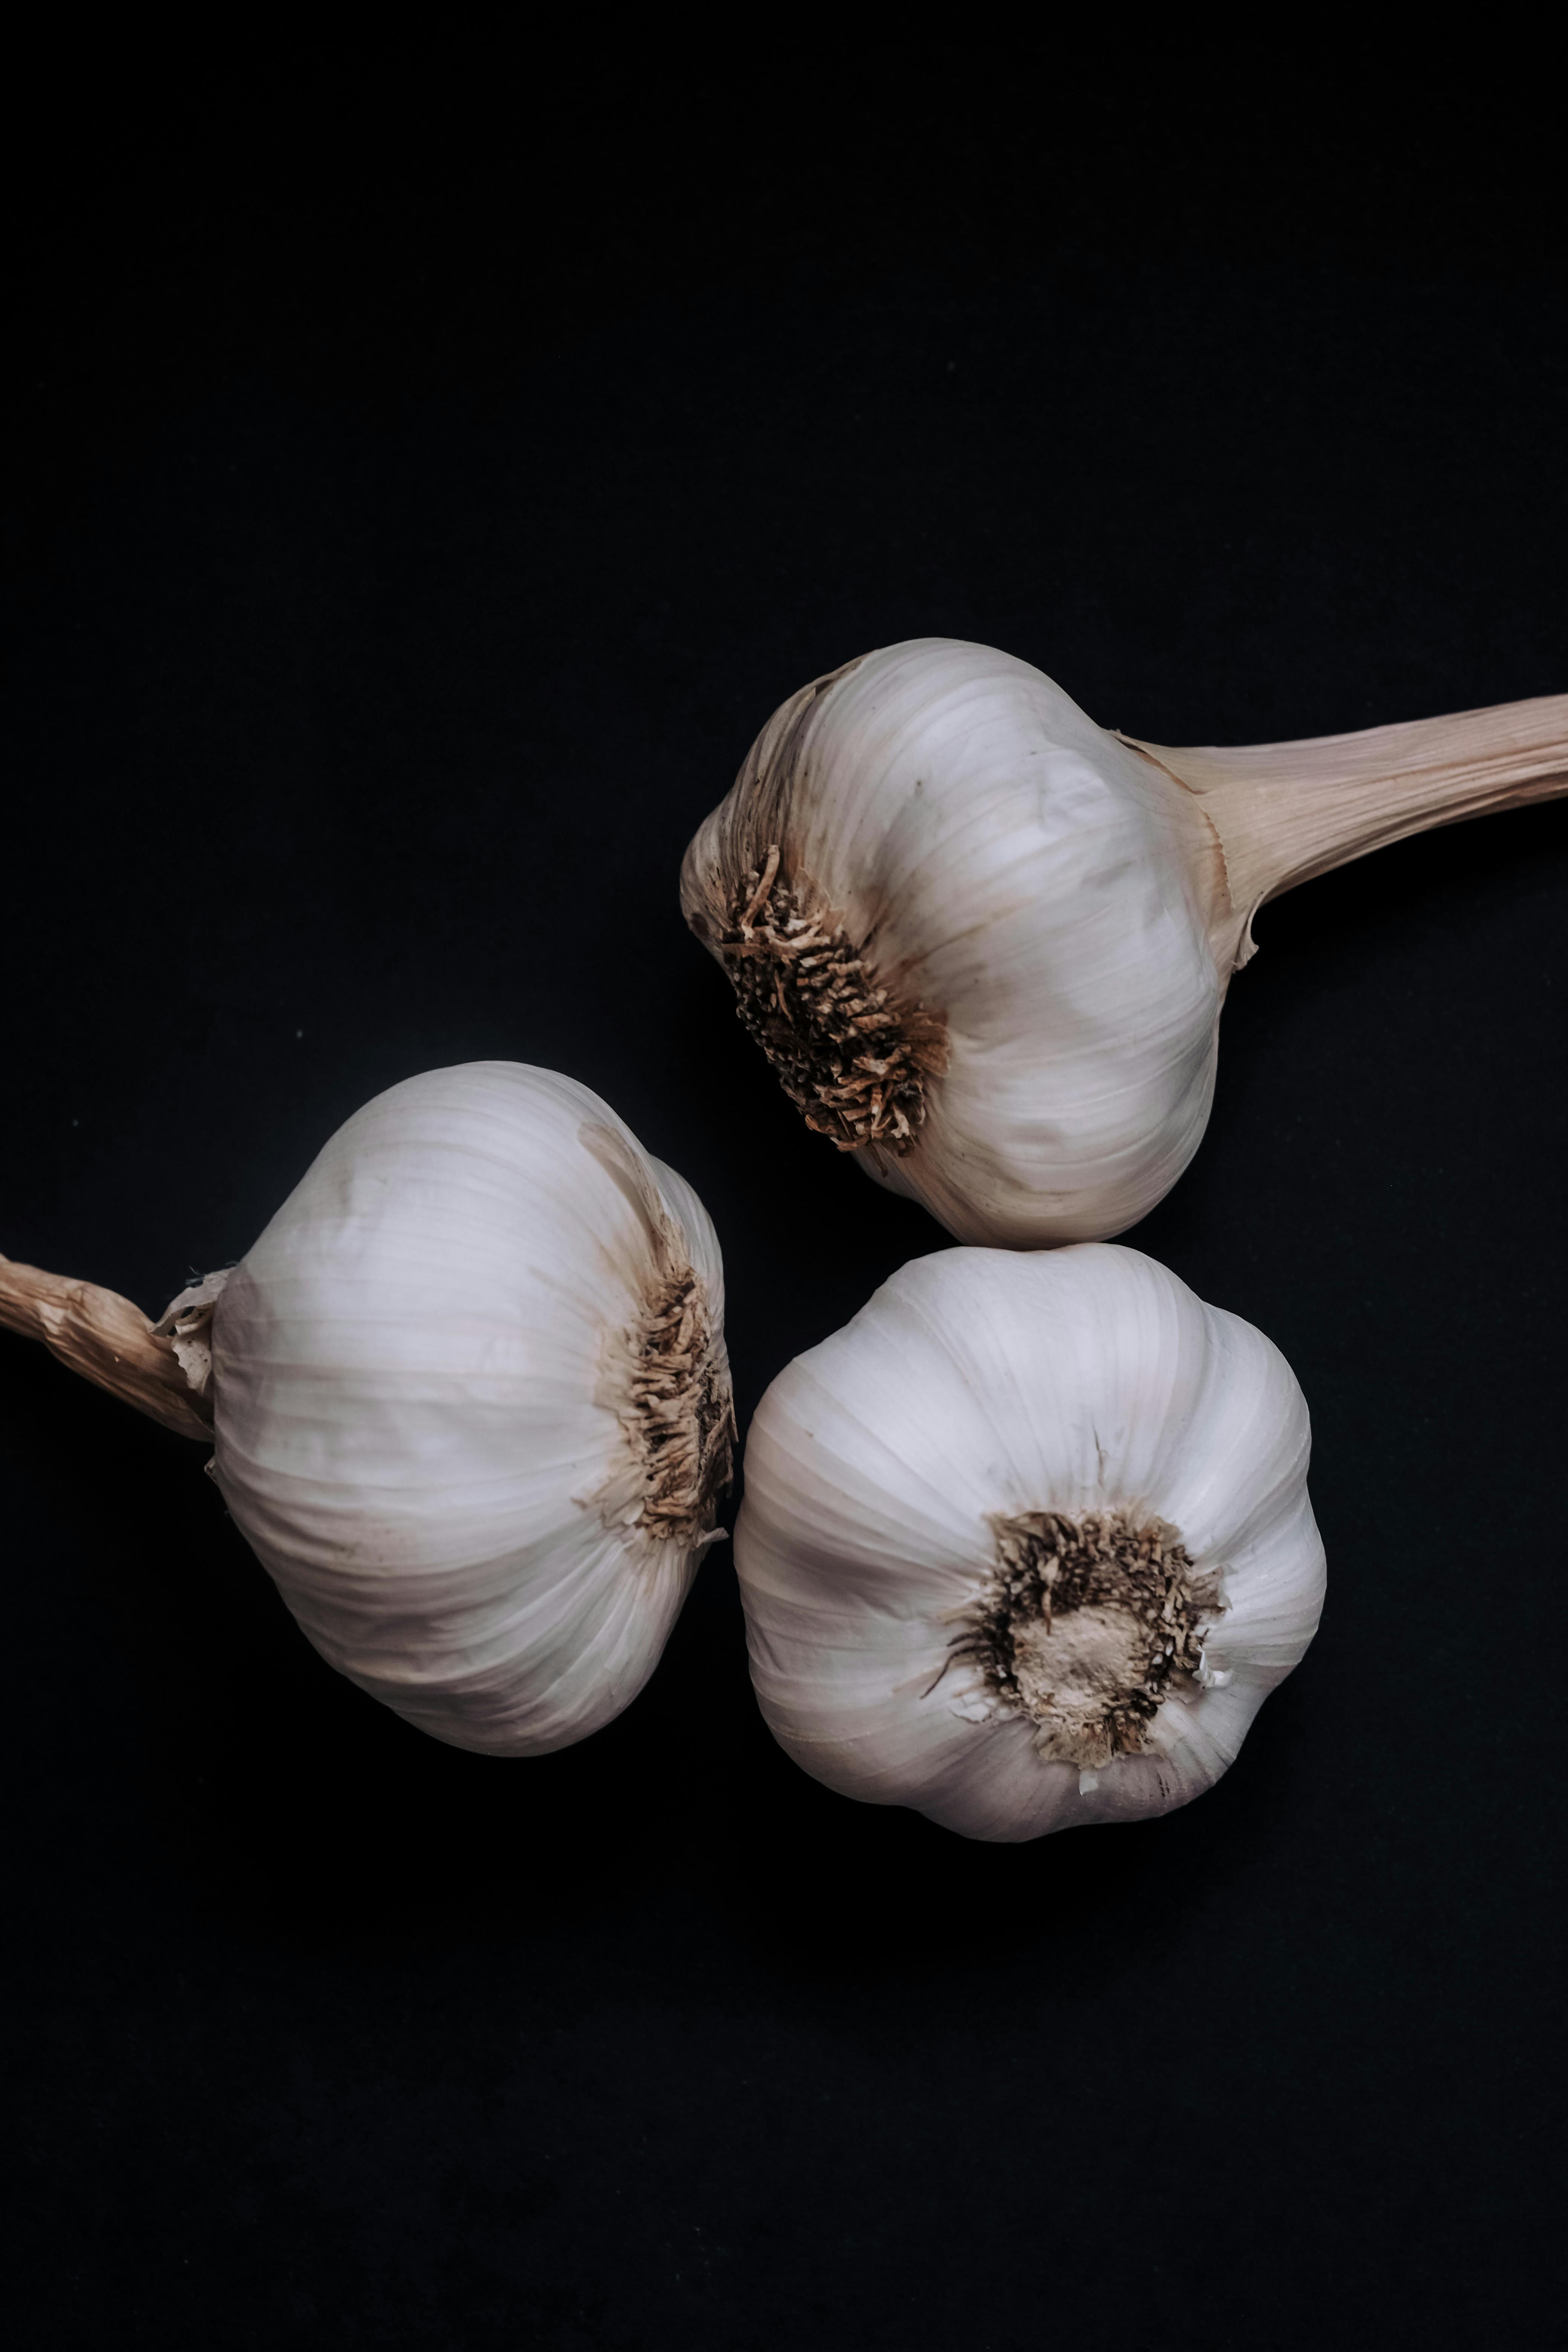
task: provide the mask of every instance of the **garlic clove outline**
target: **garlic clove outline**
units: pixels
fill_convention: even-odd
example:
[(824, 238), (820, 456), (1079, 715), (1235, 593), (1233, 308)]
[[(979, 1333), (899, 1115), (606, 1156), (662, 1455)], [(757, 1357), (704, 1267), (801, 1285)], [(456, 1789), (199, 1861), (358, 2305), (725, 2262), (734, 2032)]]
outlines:
[[(758, 1701), (774, 1736), (801, 1766), (840, 1792), (874, 1803), (906, 1804), (968, 1837), (1014, 1842), (1061, 1828), (1159, 1815), (1213, 1785), (1237, 1752), (1262, 1700), (1303, 1656), (1320, 1621), (1324, 1557), (1305, 1487), (1310, 1425), (1299, 1386), (1279, 1351), (1241, 1318), (1207, 1306), (1156, 1262), (1123, 1244), (1020, 1255), (959, 1247), (901, 1268), (844, 1329), (799, 1358), (772, 1384), (752, 1419), (734, 1549)], [(1168, 1622), (1154, 1643), (1136, 1580), (1166, 1551)], [(1048, 1624), (1045, 1572), (1005, 1587), (1005, 1549), (1058, 1567)], [(1185, 1652), (1150, 1671), (1154, 1648)]]
[(1176, 1181), (1202, 1139), (1215, 1085), (1218, 1018), (1231, 973), (1250, 957), (1256, 908), (1288, 887), (1410, 833), (1568, 790), (1568, 696), (1295, 744), (1173, 751), (1097, 727), (1043, 672), (987, 646), (929, 637), (882, 648), (809, 684), (777, 710), (749, 751), (733, 789), (693, 837), (681, 869), (682, 910), (735, 986), (738, 1013), (805, 1117), (878, 1181), (921, 1202), (961, 1241), (1026, 1248), (1110, 1236), (1138, 1222)]
[(490, 1062), (424, 1074), (382, 1094), (339, 1129), (240, 1264), (182, 1294), (157, 1326), (113, 1295), (0, 1262), (0, 1318), (184, 1433), (216, 1440), (211, 1468), (230, 1511), (316, 1648), (352, 1680), (436, 1738), (484, 1753), (538, 1755), (584, 1738), (625, 1708), (652, 1671), (709, 1543), (733, 1440), (720, 1252), (710, 1222), (690, 1185), (644, 1150), (610, 1108), (578, 1082), (545, 1070)]

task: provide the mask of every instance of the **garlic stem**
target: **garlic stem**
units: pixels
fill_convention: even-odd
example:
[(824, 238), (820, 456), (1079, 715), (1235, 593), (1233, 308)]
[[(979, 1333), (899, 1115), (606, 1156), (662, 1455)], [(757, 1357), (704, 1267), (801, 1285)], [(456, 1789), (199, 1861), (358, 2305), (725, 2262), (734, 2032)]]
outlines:
[(211, 1401), (194, 1392), (168, 1339), (155, 1336), (150, 1319), (128, 1299), (89, 1282), (52, 1275), (0, 1256), (0, 1326), (39, 1341), (73, 1370), (181, 1434), (210, 1444), (213, 1434)]
[(1255, 950), (1249, 926), (1258, 907), (1293, 887), (1410, 835), (1568, 793), (1568, 694), (1340, 735), (1254, 746), (1170, 748), (1120, 736), (1196, 797), (1213, 827), (1224, 864), (1214, 890), (1209, 937), (1223, 975), (1245, 963)]

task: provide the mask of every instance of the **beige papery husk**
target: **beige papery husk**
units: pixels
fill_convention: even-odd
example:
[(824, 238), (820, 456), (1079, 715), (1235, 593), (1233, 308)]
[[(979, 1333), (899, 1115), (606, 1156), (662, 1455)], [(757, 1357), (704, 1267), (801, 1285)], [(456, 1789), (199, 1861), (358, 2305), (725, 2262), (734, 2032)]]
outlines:
[(229, 1509), (310, 1640), (332, 1665), (415, 1724), (450, 1744), (498, 1755), (540, 1754), (580, 1739), (624, 1709), (653, 1671), (715, 1526), (734, 1437), (719, 1244), (700, 1201), (589, 1088), (551, 1071), (492, 1062), (424, 1074), (375, 1098), (339, 1129), (242, 1261), (185, 1289), (156, 1322), (113, 1291), (0, 1259), (0, 1325), (43, 1342), (74, 1370), (178, 1433), (215, 1447), (210, 1467)]
[(816, 679), (776, 710), (685, 856), (680, 891), (687, 920), (731, 980), (739, 1015), (808, 1123), (888, 1187), (919, 1200), (960, 1240), (1026, 1248), (1113, 1235), (1141, 1219), (1175, 1181), (1202, 1139), (1215, 1087), (1219, 1016), (1231, 975), (1250, 959), (1257, 910), (1289, 888), (1411, 834), (1557, 795), (1568, 788), (1568, 697), (1557, 696), (1352, 734), (1254, 746), (1171, 749), (1100, 728), (1037, 668), (983, 646), (931, 637), (891, 646)]

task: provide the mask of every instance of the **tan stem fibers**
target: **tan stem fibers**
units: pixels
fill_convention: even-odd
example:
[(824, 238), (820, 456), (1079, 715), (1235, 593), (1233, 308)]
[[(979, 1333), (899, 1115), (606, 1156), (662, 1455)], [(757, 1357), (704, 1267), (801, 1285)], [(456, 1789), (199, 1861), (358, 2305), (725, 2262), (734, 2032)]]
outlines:
[(1170, 748), (1120, 736), (1194, 797), (1212, 828), (1217, 855), (1209, 935), (1222, 975), (1246, 963), (1254, 950), (1250, 922), (1258, 907), (1301, 883), (1410, 835), (1568, 793), (1568, 696), (1560, 695), (1341, 735), (1251, 746)]
[(0, 1327), (41, 1341), (71, 1370), (179, 1433), (210, 1444), (213, 1436), (211, 1398), (195, 1393), (176, 1354), (173, 1339), (157, 1331), (142, 1311), (120, 1295), (86, 1281), (55, 1276), (0, 1256)]

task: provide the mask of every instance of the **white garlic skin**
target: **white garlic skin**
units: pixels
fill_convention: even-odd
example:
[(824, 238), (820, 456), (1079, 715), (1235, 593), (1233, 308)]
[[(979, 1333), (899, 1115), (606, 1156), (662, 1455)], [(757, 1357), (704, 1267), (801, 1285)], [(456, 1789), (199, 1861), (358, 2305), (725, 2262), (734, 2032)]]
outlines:
[[(395, 1087), (354, 1115), (332, 1139), (221, 1290), (213, 1321), (214, 1473), (227, 1506), (311, 1642), (333, 1666), (422, 1729), (461, 1748), (504, 1755), (538, 1755), (580, 1739), (622, 1711), (650, 1675), (690, 1585), (703, 1541), (654, 1540), (635, 1523), (644, 1484), (626, 1434), (624, 1338), (672, 1249), (697, 1272), (716, 1335), (722, 1329), (722, 1269), (712, 1225), (689, 1185), (642, 1150), (616, 1116), (584, 1086), (543, 1069), (492, 1062), (436, 1071)], [(729, 1399), (721, 1337), (715, 1360)]]
[[(785, 874), (807, 874), (858, 945), (868, 940), (876, 978), (939, 1015), (947, 1029), (947, 1070), (928, 1083), (924, 1122), (906, 1156), (874, 1143), (854, 1152), (868, 1174), (922, 1202), (958, 1240), (1023, 1248), (1110, 1236), (1138, 1222), (1177, 1180), (1201, 1141), (1212, 1101), (1224, 985), (1208, 937), (1218, 848), (1194, 799), (1148, 760), (1095, 724), (1044, 673), (996, 649), (931, 637), (877, 650), (786, 705), (764, 730), (732, 791), (689, 845), (681, 880), (686, 918), (714, 953), (742, 875), (780, 841)], [(786, 713), (799, 718), (783, 753), (763, 748), (784, 740)]]
[[(1235, 1758), (1261, 1701), (1300, 1661), (1317, 1627), (1324, 1590), (1324, 1554), (1306, 1492), (1310, 1422), (1300, 1390), (1279, 1350), (1240, 1318), (1205, 1305), (1162, 1265), (1124, 1245), (1084, 1244), (1040, 1255), (956, 1248), (906, 1265), (844, 1329), (796, 1360), (773, 1382), (752, 1421), (745, 1454), (745, 1496), (733, 1538), (754, 1685), (769, 1727), (792, 1758), (826, 1786), (865, 1801), (909, 1806), (967, 1837), (1009, 1843), (1078, 1825), (1140, 1819), (1173, 1810), (1213, 1784)], [(1160, 1518), (1179, 1531), (1196, 1569), (1220, 1571), (1221, 1613), (1205, 1631), (1205, 1687), (1159, 1706), (1144, 1754), (1121, 1755), (1095, 1774), (1039, 1757), (1033, 1720), (1000, 1710), (979, 1669), (952, 1654), (995, 1563), (991, 1516), (1122, 1509)]]

